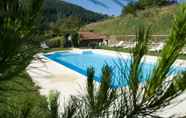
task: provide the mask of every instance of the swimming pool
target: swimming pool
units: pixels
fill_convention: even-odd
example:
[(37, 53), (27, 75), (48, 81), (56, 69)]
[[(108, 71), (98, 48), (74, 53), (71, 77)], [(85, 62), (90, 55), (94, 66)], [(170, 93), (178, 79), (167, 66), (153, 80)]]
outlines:
[[(95, 52), (97, 51), (76, 51), (78, 52), (72, 51), (65, 51), (63, 52), (57, 52), (50, 54), (46, 54), (45, 56), (52, 60), (69, 68), (77, 72), (86, 76), (87, 74), (87, 68), (90, 67), (94, 67), (95, 69), (95, 75), (94, 80), (97, 80), (95, 81), (100, 82), (102, 74), (102, 68), (106, 63), (111, 68), (112, 72), (112, 80), (111, 84), (112, 88), (116, 88), (125, 86), (129, 83), (127, 83), (129, 72), (130, 74), (130, 67), (131, 59), (130, 57), (126, 58), (121, 57), (123, 56), (117, 55), (119, 56), (114, 56), (110, 54), (100, 53)], [(154, 68), (154, 64), (152, 63), (141, 63), (142, 65), (142, 71), (140, 74), (139, 79), (142, 83), (143, 82), (148, 79), (148, 78), (151, 73), (153, 68)], [(182, 67), (172, 67), (170, 73), (168, 74), (174, 74), (182, 71), (185, 69)]]

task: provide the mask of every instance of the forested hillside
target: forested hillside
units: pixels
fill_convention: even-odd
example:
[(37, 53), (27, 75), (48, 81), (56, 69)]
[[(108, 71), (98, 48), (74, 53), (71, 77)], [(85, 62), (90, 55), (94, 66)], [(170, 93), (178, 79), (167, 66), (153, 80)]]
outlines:
[(74, 17), (80, 21), (80, 25), (83, 25), (88, 23), (95, 22), (99, 20), (101, 20), (107, 17), (106, 15), (99, 14), (85, 9), (79, 6), (74, 5), (60, 0), (46, 0), (44, 1), (43, 10), (44, 10), (43, 17), (43, 23), (46, 25), (52, 22), (57, 22), (55, 21), (61, 20), (68, 17)]

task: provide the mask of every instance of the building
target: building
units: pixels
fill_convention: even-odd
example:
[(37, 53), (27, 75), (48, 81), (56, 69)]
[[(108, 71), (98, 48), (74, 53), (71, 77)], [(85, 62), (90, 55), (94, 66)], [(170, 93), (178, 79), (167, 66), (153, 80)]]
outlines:
[(80, 40), (79, 41), (79, 45), (82, 47), (93, 47), (93, 48), (97, 46), (97, 45), (101, 46), (99, 45), (108, 45), (108, 40), (107, 40), (105, 35), (99, 33), (91, 32), (79, 32)]

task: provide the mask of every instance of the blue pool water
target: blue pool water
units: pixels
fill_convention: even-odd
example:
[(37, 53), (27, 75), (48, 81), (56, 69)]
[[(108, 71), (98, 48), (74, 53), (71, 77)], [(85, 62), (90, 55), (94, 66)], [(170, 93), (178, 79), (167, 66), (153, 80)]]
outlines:
[[(66, 51), (68, 52), (57, 52), (52, 54), (46, 55), (45, 56), (52, 60), (65, 66), (81, 74), (86, 75), (87, 73), (87, 68), (90, 67), (90, 66), (95, 68), (95, 75), (94, 79), (99, 82), (100, 82), (102, 74), (102, 68), (105, 64), (109, 65), (112, 70), (112, 85), (110, 85), (114, 88), (122, 87), (127, 85), (128, 77), (128, 76), (130, 72), (130, 67), (131, 59), (129, 58), (125, 59), (118, 56), (119, 57), (115, 57), (107, 55), (94, 52), (90, 51), (85, 51), (81, 53), (70, 52)], [(139, 77), (139, 79), (142, 83), (143, 82), (148, 79), (149, 75), (150, 75), (152, 70), (154, 66), (152, 63), (142, 63), (142, 72)], [(184, 70), (184, 68), (178, 67), (172, 67), (170, 73), (168, 74), (174, 74), (180, 72)]]

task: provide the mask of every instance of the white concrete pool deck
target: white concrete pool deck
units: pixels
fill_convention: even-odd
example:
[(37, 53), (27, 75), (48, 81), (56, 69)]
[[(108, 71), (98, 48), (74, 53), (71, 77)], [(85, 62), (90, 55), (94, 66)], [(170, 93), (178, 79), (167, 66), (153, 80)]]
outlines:
[[(71, 95), (76, 96), (85, 94), (86, 80), (86, 76), (83, 75), (60, 64), (49, 59), (45, 57), (42, 54), (38, 55), (42, 58), (41, 60), (37, 59), (38, 60), (33, 60), (31, 64), (27, 67), (27, 71), (36, 85), (40, 87), (40, 93), (43, 95), (48, 96), (49, 92), (52, 90), (60, 92), (60, 102), (61, 106), (65, 106), (63, 105), (66, 104), (69, 99)], [(186, 114), (186, 91), (185, 93), (175, 99), (170, 106), (167, 107), (158, 113), (164, 117), (168, 117), (174, 115), (177, 117), (181, 116)], [(99, 49), (95, 49), (93, 50), (97, 52), (96, 53), (108, 54), (114, 56), (120, 56), (123, 58), (129, 58), (127, 57), (131, 55), (127, 53), (120, 53), (113, 51), (103, 50)], [(153, 56), (145, 56), (145, 61), (148, 63), (152, 63), (157, 60), (157, 57)], [(186, 60), (177, 60), (175, 63), (176, 66), (186, 67)], [(85, 49), (81, 50), (75, 49), (76, 50), (71, 50), (77, 52), (86, 51), (90, 49)]]

